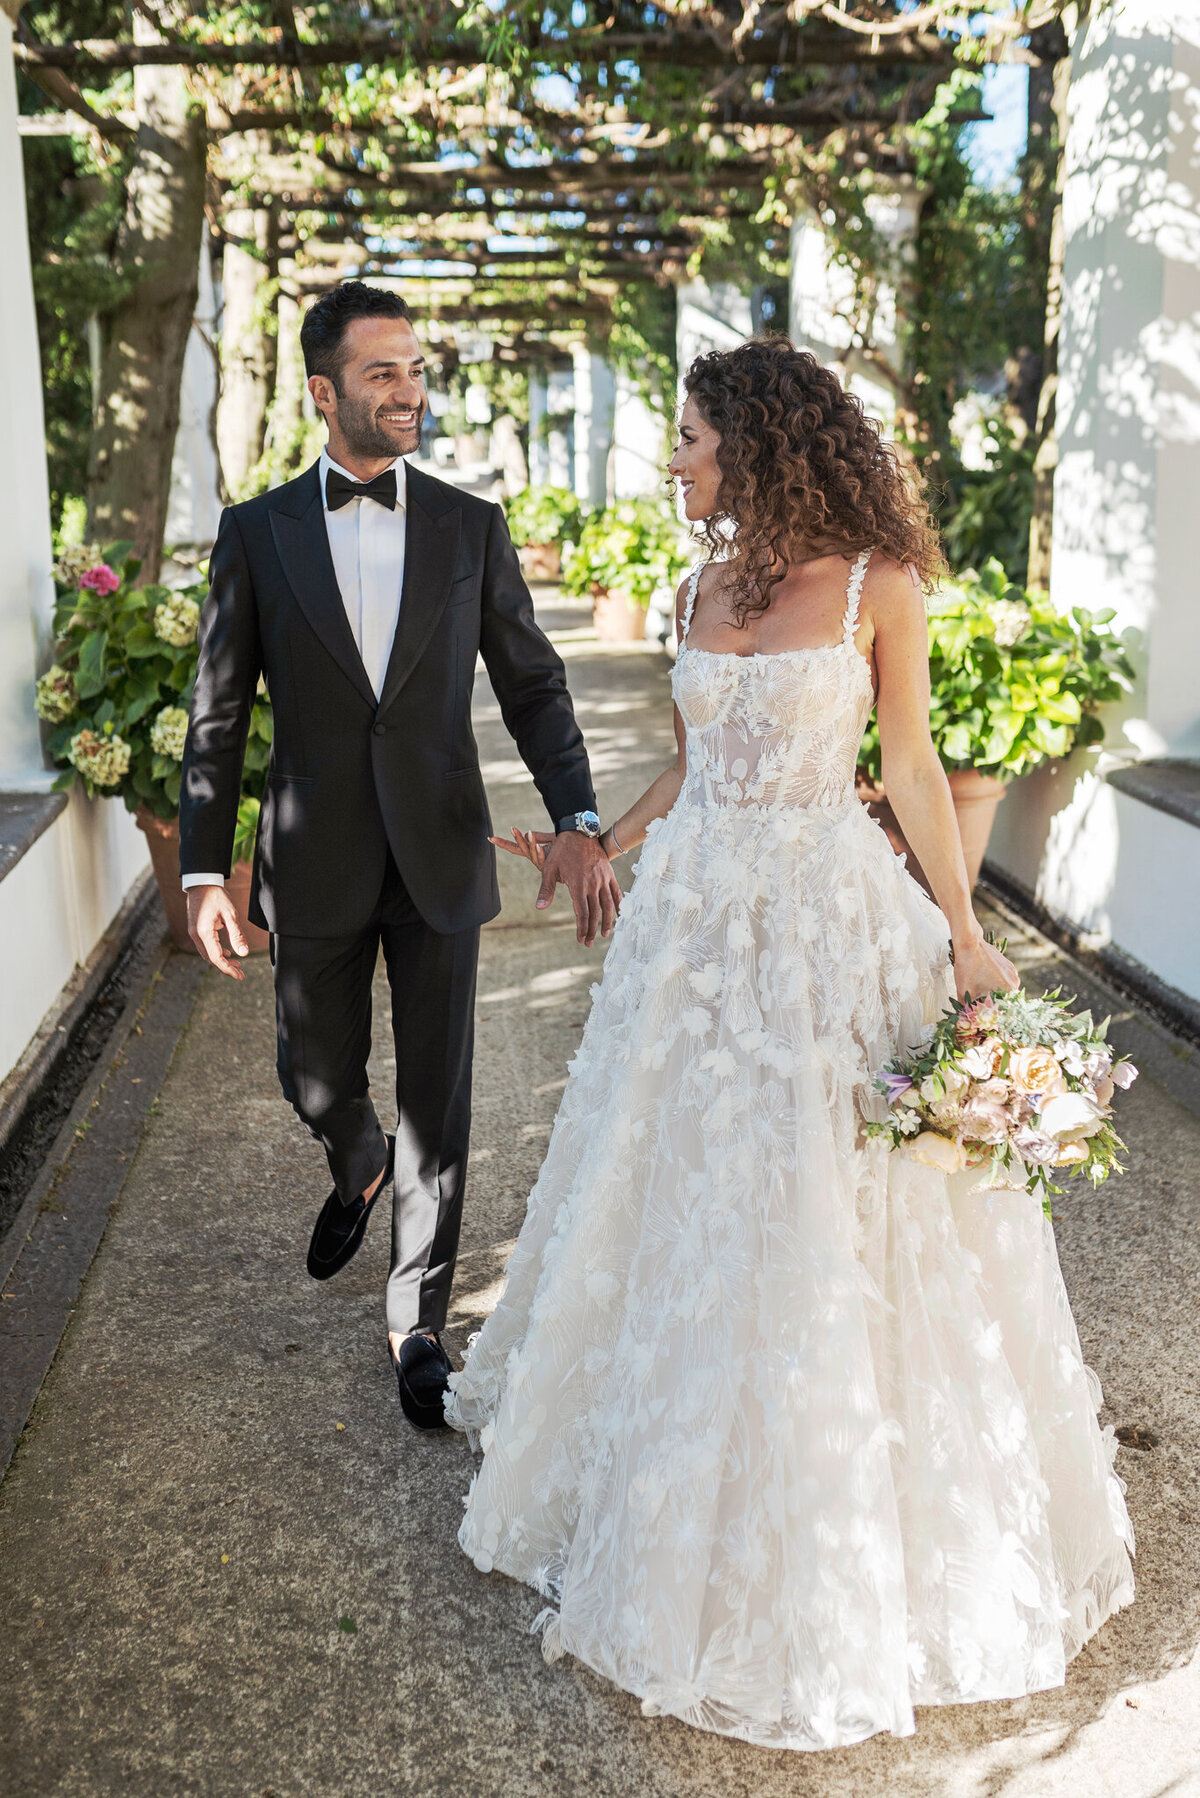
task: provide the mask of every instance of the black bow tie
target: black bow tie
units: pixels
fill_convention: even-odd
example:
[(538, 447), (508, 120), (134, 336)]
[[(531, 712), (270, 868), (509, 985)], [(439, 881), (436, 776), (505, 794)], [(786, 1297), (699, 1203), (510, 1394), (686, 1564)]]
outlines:
[(332, 468), (327, 468), (325, 488), (325, 504), (329, 511), (336, 511), (353, 499), (372, 499), (392, 511), (397, 502), (397, 487), (395, 470), (391, 467), (367, 483), (357, 483)]

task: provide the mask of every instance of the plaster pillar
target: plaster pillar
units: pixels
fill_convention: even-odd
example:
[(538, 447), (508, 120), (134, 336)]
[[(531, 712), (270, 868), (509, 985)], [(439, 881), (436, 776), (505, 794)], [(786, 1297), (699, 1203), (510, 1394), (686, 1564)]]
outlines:
[(870, 221), (888, 248), (892, 278), (879, 282), (869, 340), (885, 366), (853, 347), (855, 333), (853, 281), (848, 270), (831, 259), (827, 234), (814, 214), (799, 215), (792, 224), (789, 287), (789, 334), (797, 346), (811, 350), (821, 362), (837, 367), (847, 385), (888, 432), (895, 426), (897, 392), (888, 370), (902, 376), (905, 362), (903, 284), (914, 247), (921, 193), (910, 178), (895, 178), (877, 183), (864, 202)]
[(54, 775), (45, 771), (33, 701), (40, 654), (48, 654), (53, 602), (50, 504), (45, 452), (40, 358), (35, 314), (10, 20), (0, 14), (0, 239), (6, 246), (6, 266), (0, 292), (0, 544), (0, 787), (10, 791), (47, 789)]
[(575, 412), (574, 487), (576, 495), (588, 505), (602, 508), (608, 503), (608, 463), (613, 441), (615, 382), (613, 372), (602, 356), (591, 351), (586, 344), (573, 344)]
[(180, 419), (175, 441), (165, 537), (165, 549), (205, 554), (215, 539), (221, 511), (220, 476), (215, 438), (215, 417), (219, 386), (216, 356), (217, 308), (212, 275), (211, 247), (206, 226), (201, 244), (197, 306), (185, 353), (181, 383)]

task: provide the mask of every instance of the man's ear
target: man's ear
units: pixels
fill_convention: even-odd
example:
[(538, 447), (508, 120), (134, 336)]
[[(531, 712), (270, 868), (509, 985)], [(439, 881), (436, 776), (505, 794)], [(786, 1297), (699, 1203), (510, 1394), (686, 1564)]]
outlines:
[(306, 386), (315, 404), (327, 421), (331, 413), (336, 413), (336, 393), (333, 383), (328, 377), (321, 375), (313, 375), (308, 378)]

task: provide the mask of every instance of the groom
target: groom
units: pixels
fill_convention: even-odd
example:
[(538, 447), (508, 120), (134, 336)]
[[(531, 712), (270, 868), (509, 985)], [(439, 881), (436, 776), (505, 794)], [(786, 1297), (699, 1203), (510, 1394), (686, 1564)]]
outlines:
[[(352, 281), (331, 290), (308, 311), (300, 334), (310, 391), (330, 433), (318, 463), (284, 486), (224, 511), (214, 549), (183, 768), (180, 818), (181, 866), (193, 943), (215, 969), (239, 979), (246, 943), (222, 880), (230, 871), (248, 720), (261, 672), (271, 693), (275, 734), (256, 847), (249, 920), (271, 931), (281, 1088), (325, 1151), (334, 1185), (312, 1231), (307, 1270), (318, 1280), (334, 1275), (356, 1252), (380, 1192), (393, 1185), (391, 1270), (386, 1294), (389, 1342), (403, 1412), (417, 1428), (439, 1428), (450, 1363), (441, 1343), (456, 1257), (468, 1150), (473, 1016), (479, 928), (500, 910), (490, 823), (469, 713), (477, 654), (481, 652), (505, 720), (556, 824), (538, 904), (568, 886), (582, 943), (611, 928), (620, 892), (599, 842), (592, 778), (559, 658), (540, 630), (499, 508), (405, 465), (418, 446), (426, 404), (423, 357), (407, 304), (395, 294)], [(381, 947), (390, 981), (397, 1075), (398, 1132), (385, 1138), (368, 1090), (372, 978)]]

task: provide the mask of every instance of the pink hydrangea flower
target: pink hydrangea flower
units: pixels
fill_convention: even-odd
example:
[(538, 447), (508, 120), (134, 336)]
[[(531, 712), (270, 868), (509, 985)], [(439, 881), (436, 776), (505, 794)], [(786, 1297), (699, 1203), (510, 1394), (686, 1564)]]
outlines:
[(89, 569), (80, 576), (79, 585), (81, 589), (89, 589), (102, 596), (106, 596), (116, 591), (120, 584), (120, 578), (108, 564), (101, 563)]

